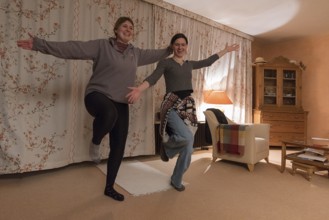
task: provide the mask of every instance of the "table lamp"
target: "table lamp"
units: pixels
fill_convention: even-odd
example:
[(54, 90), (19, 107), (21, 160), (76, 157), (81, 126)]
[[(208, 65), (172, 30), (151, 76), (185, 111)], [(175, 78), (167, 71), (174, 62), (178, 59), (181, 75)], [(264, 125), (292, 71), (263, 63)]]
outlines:
[(211, 90), (207, 90), (203, 92), (204, 98), (204, 102), (210, 104), (224, 105), (228, 104), (232, 104), (232, 102), (228, 96), (227, 95), (225, 91)]

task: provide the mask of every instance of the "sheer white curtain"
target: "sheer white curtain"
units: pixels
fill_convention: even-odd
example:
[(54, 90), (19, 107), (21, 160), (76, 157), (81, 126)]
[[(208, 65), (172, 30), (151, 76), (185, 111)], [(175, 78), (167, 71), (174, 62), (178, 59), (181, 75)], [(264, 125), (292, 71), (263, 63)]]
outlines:
[[(243, 123), (252, 121), (252, 80), (251, 57), (251, 41), (228, 33), (218, 33), (221, 37), (221, 44), (226, 43), (231, 44), (236, 43), (240, 45), (240, 49), (239, 52), (229, 53), (225, 55), (221, 58), (220, 62), (216, 63), (208, 69), (205, 75), (204, 90), (224, 90), (232, 100), (233, 104), (225, 113), (232, 121)], [(216, 48), (216, 42), (213, 40), (213, 48)]]

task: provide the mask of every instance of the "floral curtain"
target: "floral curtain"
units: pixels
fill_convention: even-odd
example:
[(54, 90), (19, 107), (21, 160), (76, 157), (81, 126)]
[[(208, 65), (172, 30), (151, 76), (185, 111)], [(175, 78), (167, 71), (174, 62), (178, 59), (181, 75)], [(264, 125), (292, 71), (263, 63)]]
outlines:
[[(197, 71), (194, 75), (193, 83), (196, 93), (198, 106), (202, 104), (202, 97), (201, 92), (206, 85), (205, 80), (208, 75), (214, 74), (220, 77), (218, 81), (225, 81), (225, 87), (230, 90), (230, 97), (240, 103), (239, 108), (248, 107), (247, 95), (249, 87), (249, 79), (246, 77), (238, 78), (248, 73), (246, 66), (251, 59), (248, 55), (250, 50), (250, 45), (243, 39), (230, 34), (224, 38), (225, 32), (186, 16), (140, 0), (4, 0), (0, 0), (0, 136), (0, 174), (17, 173), (49, 169), (64, 166), (68, 164), (89, 160), (88, 149), (92, 133), (92, 118), (85, 109), (83, 100), (85, 87), (91, 75), (92, 61), (66, 60), (32, 51), (19, 49), (16, 45), (17, 39), (27, 39), (29, 33), (50, 41), (87, 40), (101, 38), (107, 38), (113, 35), (113, 26), (116, 19), (121, 16), (129, 16), (135, 21), (135, 32), (134, 45), (143, 48), (162, 48), (168, 45), (173, 34), (179, 31), (185, 33), (191, 41), (189, 59), (197, 59), (204, 58), (223, 48), (226, 42), (242, 42), (243, 50), (228, 61), (233, 68), (228, 71), (223, 71), (215, 66)], [(164, 89), (160, 82), (156, 87), (147, 91), (136, 104), (130, 106), (130, 124), (125, 156), (149, 155), (155, 153), (154, 140), (154, 117), (159, 108)], [(136, 84), (140, 84), (145, 77), (151, 73), (156, 65), (149, 65), (138, 68)], [(102, 157), (107, 159), (108, 151), (109, 137), (105, 137), (102, 142)], [(245, 87), (237, 91), (236, 86), (246, 82)], [(237, 114), (248, 115), (249, 113), (240, 109)]]

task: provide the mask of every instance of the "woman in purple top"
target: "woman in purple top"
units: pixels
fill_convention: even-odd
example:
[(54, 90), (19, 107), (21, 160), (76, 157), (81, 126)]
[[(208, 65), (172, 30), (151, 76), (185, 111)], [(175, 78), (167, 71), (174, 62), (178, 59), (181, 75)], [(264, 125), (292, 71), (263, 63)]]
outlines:
[(129, 102), (135, 102), (140, 96), (143, 91), (153, 85), (164, 75), (166, 90), (166, 94), (161, 105), (160, 116), (160, 134), (162, 138), (162, 145), (160, 149), (161, 160), (166, 161), (178, 154), (179, 154), (171, 179), (170, 184), (178, 191), (184, 191), (185, 187), (182, 183), (182, 179), (183, 175), (189, 167), (193, 150), (194, 135), (197, 128), (197, 120), (195, 112), (195, 102), (191, 95), (193, 93), (192, 82), (192, 70), (210, 66), (221, 57), (228, 52), (239, 50), (239, 45), (235, 44), (230, 46), (226, 45), (225, 49), (203, 60), (197, 61), (190, 61), (184, 59), (187, 50), (188, 42), (187, 38), (184, 34), (180, 33), (173, 36), (171, 40), (171, 44), (174, 54), (172, 58), (161, 60), (152, 74), (148, 76), (140, 86), (136, 87), (130, 87), (131, 91), (127, 96)]
[(137, 67), (156, 62), (169, 56), (172, 52), (171, 48), (152, 50), (142, 49), (135, 47), (129, 43), (132, 40), (134, 32), (134, 22), (128, 17), (120, 17), (116, 22), (114, 28), (115, 38), (92, 40), (84, 42), (80, 41), (52, 42), (37, 38), (29, 34), (31, 38), (26, 40), (18, 40), (17, 45), (23, 49), (39, 51), (45, 54), (49, 54), (61, 58), (68, 59), (93, 60), (93, 71), (85, 91), (85, 105), (88, 112), (94, 117), (93, 126), (93, 135), (89, 150), (90, 157), (94, 162), (99, 163), (101, 159), (100, 154), (100, 145), (102, 140), (106, 134), (110, 133), (110, 151), (107, 166), (107, 176), (104, 194), (118, 201), (123, 201), (125, 197), (113, 188), (117, 174), (123, 158), (128, 131), (129, 119), (129, 104), (133, 103), (128, 100), (125, 96), (129, 91), (128, 87), (133, 86), (135, 82)]

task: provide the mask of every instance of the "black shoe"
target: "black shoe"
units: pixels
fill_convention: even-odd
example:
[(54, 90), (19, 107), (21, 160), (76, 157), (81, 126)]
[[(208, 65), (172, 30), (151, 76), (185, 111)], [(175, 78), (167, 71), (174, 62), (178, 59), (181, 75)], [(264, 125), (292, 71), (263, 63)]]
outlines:
[(167, 162), (169, 161), (169, 159), (166, 153), (163, 145), (161, 145), (160, 148), (160, 157), (162, 161)]
[(108, 196), (114, 199), (115, 200), (120, 201), (124, 201), (124, 196), (116, 191), (112, 188), (105, 188), (104, 194), (107, 196)]
[(181, 192), (185, 190), (185, 186), (183, 184), (179, 187), (175, 186), (172, 182), (170, 183), (173, 188), (180, 192)]

